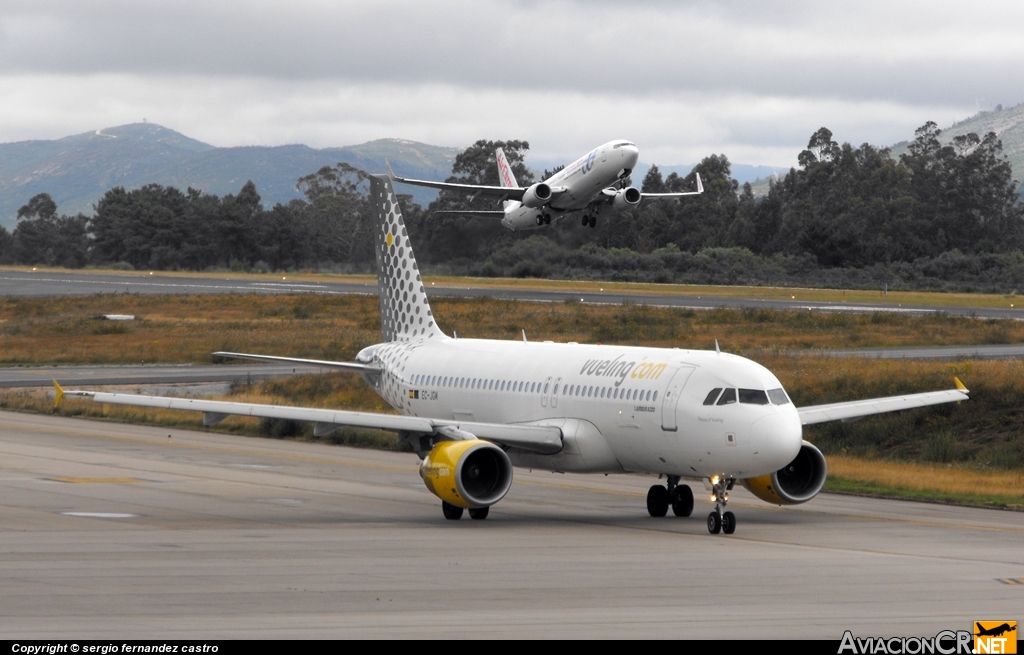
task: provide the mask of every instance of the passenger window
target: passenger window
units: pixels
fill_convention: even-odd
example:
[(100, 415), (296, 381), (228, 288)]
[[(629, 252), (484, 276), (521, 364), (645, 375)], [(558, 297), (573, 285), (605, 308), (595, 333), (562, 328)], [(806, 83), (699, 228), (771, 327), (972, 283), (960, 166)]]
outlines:
[(544, 385), (543, 392), (545, 394), (547, 394), (549, 389), (549, 383), (545, 383)]
[(718, 401), (717, 405), (721, 406), (722, 405), (732, 404), (737, 402), (736, 390), (731, 388), (726, 388), (721, 397)]
[(722, 392), (722, 388), (714, 388), (707, 396), (704, 401), (702, 405), (708, 406), (713, 405), (718, 398), (719, 394)]
[(769, 404), (767, 393), (763, 390), (747, 389), (739, 389), (739, 399), (740, 403), (745, 404), (765, 405)]
[(656, 391), (655, 391), (652, 398), (652, 401), (656, 401), (658, 396), (658, 392)]
[(789, 404), (790, 402), (789, 398), (782, 388), (777, 388), (779, 389), (768, 390), (767, 394), (772, 403), (776, 405), (782, 405)]

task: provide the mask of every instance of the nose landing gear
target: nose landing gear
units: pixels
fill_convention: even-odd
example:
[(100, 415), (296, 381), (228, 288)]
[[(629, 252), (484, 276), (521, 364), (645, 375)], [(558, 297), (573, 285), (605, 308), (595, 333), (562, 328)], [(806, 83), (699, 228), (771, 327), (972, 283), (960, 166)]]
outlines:
[(728, 491), (734, 487), (735, 479), (715, 475), (708, 480), (716, 503), (715, 510), (710, 513), (707, 521), (708, 529), (711, 534), (718, 534), (722, 531), (726, 534), (734, 534), (736, 526), (736, 516), (730, 511), (722, 512), (728, 501)]

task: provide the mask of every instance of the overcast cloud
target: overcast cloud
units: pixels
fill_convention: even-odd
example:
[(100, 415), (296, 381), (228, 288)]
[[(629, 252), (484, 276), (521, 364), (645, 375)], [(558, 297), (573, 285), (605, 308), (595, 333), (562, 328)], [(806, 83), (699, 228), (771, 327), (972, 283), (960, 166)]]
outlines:
[(171, 2), (6, 0), (0, 14), (0, 142), (51, 137), (148, 119), (218, 146), (299, 143), (319, 147), (348, 145), (386, 136), (444, 145), (466, 145), (479, 138), (525, 138), (544, 161), (572, 158), (600, 142), (625, 136), (639, 143), (643, 161), (666, 164), (692, 163), (711, 153), (725, 153), (733, 162), (790, 166), (814, 129), (827, 125), (841, 141), (889, 144), (908, 137), (928, 119), (943, 126), (999, 103), (1009, 106), (1024, 100), (1019, 80), (1024, 69), (1024, 3), (1016, 2), (612, 2), (404, 2), (175, 0)]

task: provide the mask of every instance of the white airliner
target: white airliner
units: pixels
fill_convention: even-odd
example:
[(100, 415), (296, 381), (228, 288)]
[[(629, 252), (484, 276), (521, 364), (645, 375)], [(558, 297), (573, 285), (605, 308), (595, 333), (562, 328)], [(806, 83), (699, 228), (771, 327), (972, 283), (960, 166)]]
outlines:
[(603, 144), (545, 180), (527, 187), (520, 187), (517, 183), (502, 149), (498, 147), (496, 154), (500, 186), (473, 185), (410, 179), (395, 176), (388, 165), (391, 181), (425, 187), (499, 197), (503, 204), (503, 211), (443, 211), (437, 213), (470, 215), (501, 218), (502, 225), (513, 231), (531, 229), (550, 224), (553, 218), (572, 212), (582, 212), (582, 225), (596, 227), (598, 218), (606, 216), (611, 212), (620, 212), (639, 205), (644, 198), (674, 198), (703, 194), (703, 186), (698, 172), (696, 177), (697, 191), (676, 193), (643, 193), (635, 187), (621, 187), (636, 165), (639, 151), (635, 144), (624, 140), (617, 140)]
[(97, 402), (200, 411), (207, 426), (233, 415), (313, 422), (315, 435), (325, 435), (345, 425), (393, 431), (423, 459), (419, 472), (428, 489), (441, 499), (444, 517), (457, 520), (467, 508), (471, 517), (482, 520), (511, 487), (514, 466), (557, 471), (604, 473), (642, 472), (666, 475), (667, 485), (652, 485), (646, 501), (651, 516), (691, 515), (694, 494), (681, 478), (703, 480), (717, 505), (707, 518), (710, 532), (734, 532), (737, 518), (725, 509), (732, 486), (738, 481), (763, 500), (781, 505), (807, 502), (822, 489), (827, 474), (826, 462), (819, 450), (802, 439), (802, 425), (857, 417), (968, 399), (967, 389), (956, 379), (956, 389), (878, 399), (796, 408), (777, 379), (767, 368), (740, 356), (708, 351), (547, 342), (509, 341), (449, 338), (435, 323), (390, 179), (373, 175), (370, 190), (376, 209), (375, 241), (383, 342), (363, 349), (351, 363), (232, 353), (218, 355), (262, 361), (308, 363), (359, 373), (398, 413), (388, 414), (85, 391), (57, 391), (58, 403), (64, 394), (92, 397)]

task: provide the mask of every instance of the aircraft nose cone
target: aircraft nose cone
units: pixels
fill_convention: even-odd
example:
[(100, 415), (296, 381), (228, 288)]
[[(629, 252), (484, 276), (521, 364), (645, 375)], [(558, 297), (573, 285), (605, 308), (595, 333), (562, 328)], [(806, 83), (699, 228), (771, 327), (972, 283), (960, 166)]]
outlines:
[(797, 456), (803, 443), (802, 428), (797, 411), (791, 406), (778, 408), (776, 412), (755, 421), (751, 427), (751, 445), (759, 460), (773, 471), (781, 468), (791, 462)]

